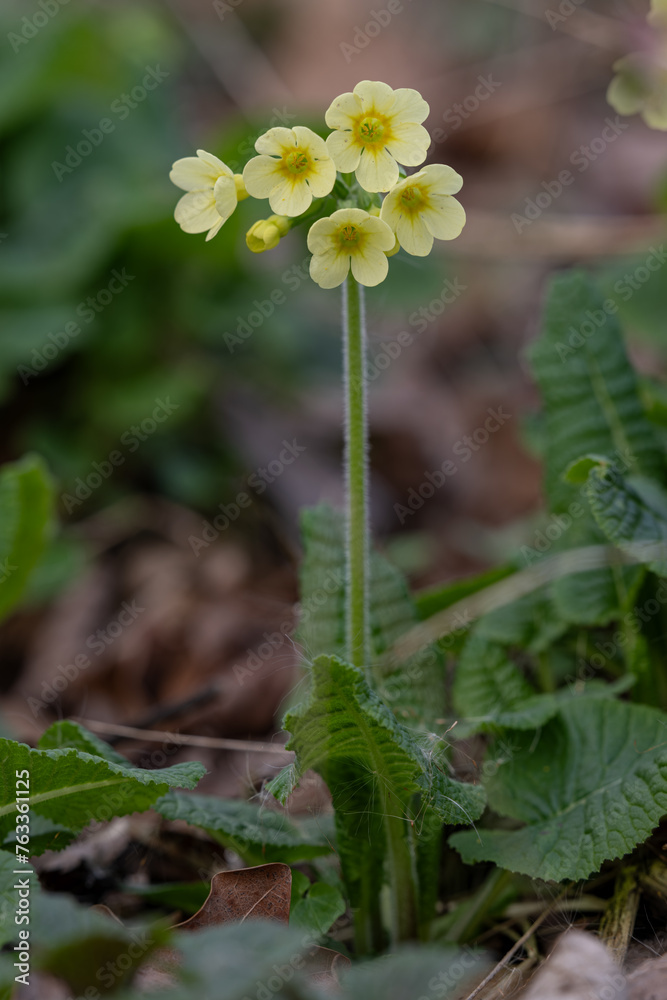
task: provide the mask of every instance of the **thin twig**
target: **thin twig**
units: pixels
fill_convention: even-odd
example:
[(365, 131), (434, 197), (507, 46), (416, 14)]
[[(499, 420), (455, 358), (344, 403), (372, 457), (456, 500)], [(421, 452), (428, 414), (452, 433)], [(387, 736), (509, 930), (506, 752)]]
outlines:
[(223, 738), (215, 738), (202, 736), (181, 734), (176, 732), (149, 730), (81, 718), (77, 718), (76, 721), (87, 728), (102, 735), (115, 735), (123, 738), (136, 739), (157, 742), (169, 742), (186, 746), (195, 746), (214, 749), (238, 750), (251, 752), (288, 753), (283, 746), (275, 744)]
[(485, 978), (464, 1000), (475, 1000), (486, 986), (502, 971), (506, 968), (508, 963), (516, 953), (530, 938), (549, 915), (553, 912), (567, 892), (569, 888), (565, 888), (553, 903), (544, 910), (528, 929), (515, 943)]

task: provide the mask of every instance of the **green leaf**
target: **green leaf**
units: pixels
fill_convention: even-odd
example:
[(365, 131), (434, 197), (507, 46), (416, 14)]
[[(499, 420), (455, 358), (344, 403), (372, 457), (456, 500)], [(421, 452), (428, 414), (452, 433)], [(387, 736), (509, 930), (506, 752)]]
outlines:
[(426, 805), (434, 809), (444, 823), (461, 823), (477, 818), (484, 806), (484, 796), (479, 787), (453, 781), (444, 772), (444, 744), (430, 734), (420, 735), (403, 726), (367, 683), (362, 671), (333, 657), (320, 656), (313, 663), (312, 687), (308, 700), (286, 715), (284, 726), (292, 734), (288, 747), (296, 752), (296, 761), (280, 778), (269, 784), (269, 789), (283, 800), (306, 769), (321, 772), (332, 761), (351, 761), (366, 768), (376, 783), (389, 793), (398, 808), (404, 807), (408, 818), (410, 799), (415, 794), (421, 794)]
[[(68, 846), (75, 838), (75, 833), (58, 823), (47, 819), (29, 810), (30, 840), (31, 855), (39, 855), (48, 850), (59, 851)], [(0, 846), (3, 851), (14, 851), (16, 842), (16, 830), (12, 829)]]
[(193, 762), (181, 763), (159, 770), (147, 770), (111, 761), (74, 749), (31, 749), (27, 745), (0, 738), (0, 760), (4, 764), (0, 776), (0, 836), (5, 835), (14, 827), (16, 807), (14, 771), (28, 770), (30, 775), (30, 806), (35, 812), (76, 832), (95, 820), (108, 820), (113, 817), (147, 809), (172, 786), (193, 788), (205, 773), (203, 765)]
[(464, 738), (476, 731), (489, 732), (501, 727), (520, 729), (535, 729), (543, 724), (557, 712), (557, 704), (552, 697), (538, 694), (511, 659), (503, 646), (488, 639), (476, 629), (470, 636), (457, 666), (453, 688), (454, 708), (461, 720), (455, 732), (456, 738)]
[(543, 396), (546, 422), (545, 484), (552, 512), (565, 511), (573, 496), (572, 488), (563, 478), (567, 468), (584, 454), (620, 456), (632, 468), (659, 479), (665, 478), (664, 460), (652, 427), (642, 408), (636, 376), (628, 360), (619, 323), (616, 317), (605, 312), (602, 296), (584, 272), (572, 272), (555, 278), (547, 300), (542, 334), (530, 353), (533, 368)]
[(38, 742), (38, 748), (43, 750), (58, 749), (75, 749), (94, 756), (100, 757), (107, 761), (127, 767), (133, 766), (129, 760), (114, 750), (112, 746), (79, 724), (71, 720), (61, 720), (54, 723), (43, 733)]
[(518, 830), (461, 831), (449, 838), (466, 863), (492, 861), (500, 866), (544, 880), (582, 879), (599, 869), (603, 861), (621, 857), (648, 837), (667, 810), (667, 747), (664, 739), (667, 716), (654, 709), (624, 702), (584, 698), (568, 701), (538, 735), (513, 732), (504, 738), (515, 750), (487, 784), (490, 805), (497, 813), (526, 824)]
[(632, 677), (624, 677), (613, 684), (597, 681), (579, 682), (574, 686), (562, 689), (555, 693), (538, 694), (528, 681), (502, 645), (487, 639), (482, 631), (477, 629), (471, 634), (457, 666), (453, 688), (454, 705), (459, 721), (453, 735), (458, 739), (464, 739), (477, 732), (495, 733), (501, 730), (533, 730), (541, 727), (556, 714), (563, 703), (573, 698), (612, 698), (632, 685)]
[[(628, 360), (618, 319), (604, 310), (604, 300), (588, 277), (582, 272), (572, 272), (559, 277), (553, 282), (547, 301), (542, 335), (531, 350), (531, 362), (545, 402), (545, 486), (551, 512), (563, 515), (582, 498), (581, 488), (565, 480), (566, 473), (584, 454), (611, 455), (619, 466), (663, 480), (666, 466), (655, 433), (642, 408), (636, 376)], [(631, 589), (637, 577), (636, 569), (624, 569), (617, 572), (602, 570), (568, 576), (553, 585), (554, 602), (561, 617), (574, 624), (605, 624), (619, 616), (624, 592)], [(600, 543), (604, 537), (589, 514), (576, 519), (554, 547), (554, 551)]]
[(346, 903), (338, 890), (320, 881), (311, 885), (301, 897), (292, 906), (290, 914), (290, 925), (303, 931), (309, 931), (321, 935), (325, 935), (333, 924), (346, 910)]
[(667, 576), (667, 512), (658, 506), (660, 497), (645, 499), (621, 473), (603, 459), (594, 460), (590, 457), (591, 464), (584, 490), (596, 521), (608, 539), (633, 558), (646, 562), (652, 571), (662, 577)]
[(158, 801), (153, 807), (168, 820), (181, 820), (203, 829), (214, 839), (235, 851), (250, 864), (261, 864), (271, 862), (293, 863), (330, 853), (332, 848), (324, 838), (317, 839), (302, 829), (284, 814), (241, 800), (225, 800), (212, 796), (170, 792)]
[(510, 576), (516, 571), (516, 567), (509, 565), (496, 568), (474, 576), (443, 585), (439, 585), (417, 592), (414, 596), (414, 602), (418, 618), (423, 620), (450, 607), (454, 604)]
[[(372, 553), (370, 578), (370, 624), (375, 666), (374, 683), (378, 691), (403, 718), (422, 728), (432, 728), (433, 720), (444, 713), (444, 674), (441, 656), (432, 645), (404, 663), (381, 659), (399, 638), (417, 622), (417, 614), (405, 580), (400, 571), (377, 553)], [(305, 553), (301, 569), (301, 607), (299, 635), (307, 656), (334, 655), (345, 657), (345, 575), (344, 528), (342, 515), (325, 504), (302, 512), (302, 529)]]
[(533, 592), (483, 616), (476, 628), (480, 635), (492, 642), (500, 643), (504, 645), (521, 647), (532, 653), (537, 654), (549, 649), (568, 629), (568, 623), (559, 616), (553, 602), (551, 587), (541, 587)]
[(31, 908), (30, 936), (32, 959), (35, 968), (49, 972), (68, 982), (76, 996), (83, 995), (94, 984), (100, 993), (122, 985), (136, 967), (147, 958), (154, 947), (166, 941), (169, 930), (158, 925), (140, 928), (127, 928), (118, 921), (78, 904), (68, 896), (51, 893), (42, 893)]
[(21, 597), (31, 571), (41, 555), (48, 536), (53, 506), (53, 489), (50, 478), (41, 460), (35, 456), (28, 456), (19, 462), (5, 466), (0, 471), (0, 619), (6, 616)]
[(438, 948), (430, 945), (400, 947), (394, 953), (377, 960), (353, 965), (343, 979), (345, 1000), (405, 1000), (411, 998), (461, 997), (466, 996), (476, 981), (482, 979), (483, 960), (468, 949)]

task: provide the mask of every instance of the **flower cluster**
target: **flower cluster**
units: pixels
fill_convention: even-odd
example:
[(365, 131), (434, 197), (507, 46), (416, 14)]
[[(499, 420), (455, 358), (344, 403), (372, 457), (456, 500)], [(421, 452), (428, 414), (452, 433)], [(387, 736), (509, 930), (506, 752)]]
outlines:
[(619, 114), (628, 115), (639, 113), (650, 128), (667, 132), (667, 0), (652, 0), (651, 11), (647, 19), (654, 30), (645, 36), (643, 51), (631, 53), (614, 62), (615, 75), (607, 91), (607, 100)]
[(258, 253), (275, 247), (292, 226), (309, 221), (308, 247), (312, 254), (310, 277), (325, 289), (339, 286), (350, 272), (359, 283), (371, 287), (386, 279), (389, 257), (401, 247), (412, 255), (427, 256), (435, 239), (448, 240), (458, 237), (466, 220), (464, 208), (453, 196), (461, 190), (463, 180), (450, 166), (430, 164), (407, 176), (404, 167), (417, 167), (425, 161), (431, 138), (423, 125), (430, 108), (417, 91), (406, 88), (394, 89), (381, 82), (364, 81), (332, 102), (324, 118), (331, 131), (326, 141), (306, 126), (271, 128), (254, 143), (257, 155), (246, 164), (242, 175), (233, 173), (221, 160), (204, 150), (174, 163), (170, 176), (174, 184), (186, 191), (176, 206), (175, 219), (186, 233), (207, 233), (206, 240), (213, 238), (244, 197), (267, 199), (274, 214), (253, 224), (245, 239), (250, 250)]

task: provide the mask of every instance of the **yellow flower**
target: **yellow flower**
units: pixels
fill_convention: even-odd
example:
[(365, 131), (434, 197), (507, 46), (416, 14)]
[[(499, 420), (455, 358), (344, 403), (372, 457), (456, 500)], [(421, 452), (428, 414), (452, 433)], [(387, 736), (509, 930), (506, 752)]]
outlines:
[(361, 81), (351, 93), (346, 93), (335, 99), (325, 114), (326, 125), (336, 130), (327, 137), (327, 145), (338, 169), (343, 172), (356, 172), (357, 179), (363, 188), (370, 192), (388, 191), (397, 181), (399, 176), (398, 164), (417, 166), (424, 161), (430, 141), (429, 133), (421, 124), (428, 116), (429, 106), (417, 91), (405, 87), (395, 90), (381, 82)]
[(247, 196), (240, 175), (234, 175), (230, 168), (214, 155), (200, 149), (195, 157), (188, 157), (177, 160), (172, 167), (170, 178), (174, 184), (187, 192), (178, 202), (174, 214), (176, 221), (186, 233), (200, 233), (208, 230), (207, 241), (213, 238), (235, 209), (238, 201)]
[(246, 235), (246, 243), (251, 252), (260, 253), (273, 248), (277, 246), (282, 236), (286, 235), (290, 228), (290, 220), (283, 216), (273, 215), (267, 219), (255, 222)]
[(328, 152), (325, 141), (306, 126), (296, 126), (292, 129), (276, 126), (257, 139), (254, 147), (260, 155), (250, 160), (244, 169), (243, 180), (250, 195), (257, 198), (268, 198), (273, 211), (278, 214), (291, 217), (299, 216), (308, 209), (314, 197), (320, 198), (330, 194), (336, 179), (336, 168)]
[(607, 100), (618, 113), (625, 116), (640, 113), (648, 127), (667, 132), (667, 0), (652, 0), (651, 11), (647, 19), (656, 32), (648, 39), (644, 52), (633, 52), (617, 61), (613, 67), (615, 73), (607, 92)]
[(465, 212), (461, 204), (451, 196), (461, 189), (464, 180), (452, 168), (441, 164), (433, 164), (425, 167), (413, 175), (404, 179), (389, 192), (382, 205), (381, 219), (386, 222), (396, 235), (401, 245), (409, 254), (425, 257), (432, 249), (434, 238), (449, 240), (456, 238), (461, 232), (466, 220)]
[(667, 64), (664, 56), (649, 58), (645, 53), (632, 53), (617, 61), (613, 67), (616, 74), (612, 80), (607, 92), (607, 100), (618, 113), (625, 116), (640, 113), (647, 126), (656, 130), (667, 131)]
[(323, 288), (332, 288), (342, 284), (351, 269), (354, 278), (363, 285), (376, 286), (387, 276), (388, 264), (386, 253), (394, 247), (394, 235), (385, 222), (360, 209), (346, 208), (334, 212), (330, 217), (317, 220), (308, 233), (308, 247), (313, 255), (310, 266), (311, 277)]

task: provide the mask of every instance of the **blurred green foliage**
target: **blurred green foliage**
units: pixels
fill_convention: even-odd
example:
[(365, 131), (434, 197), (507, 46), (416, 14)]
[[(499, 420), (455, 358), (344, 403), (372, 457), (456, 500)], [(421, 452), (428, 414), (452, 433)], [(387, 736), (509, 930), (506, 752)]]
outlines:
[[(207, 511), (235, 492), (244, 462), (224, 430), (224, 399), (241, 385), (285, 406), (299, 385), (339, 379), (338, 295), (324, 295), (305, 279), (305, 233), (295, 232), (278, 250), (261, 258), (247, 252), (243, 234), (258, 215), (256, 203), (244, 202), (212, 243), (182, 233), (172, 218), (179, 193), (167, 179), (171, 162), (203, 145), (240, 170), (252, 153), (254, 140), (283, 110), (269, 108), (259, 120), (247, 121), (229, 108), (226, 96), (178, 24), (149, 3), (102, 6), (67, 4), (52, 18), (12, 1), (0, 12), (0, 36), (6, 40), (0, 66), (0, 153), (4, 166), (0, 182), (0, 400), (6, 432), (0, 460), (12, 459), (31, 449), (44, 456), (64, 495), (118, 450), (124, 458), (84, 502), (60, 506), (66, 522), (87, 515), (132, 492), (150, 491)], [(431, 297), (443, 281), (437, 264), (421, 268), (405, 260), (396, 267), (397, 277), (373, 303), (389, 310)], [(248, 338), (235, 337), (244, 320), (278, 288), (286, 297)], [(150, 420), (156, 399), (176, 403), (173, 414), (133, 448), (131, 428)], [(212, 133), (205, 121), (216, 101), (220, 107)], [(165, 76), (152, 90), (141, 90), (148, 72), (151, 82)], [(204, 92), (207, 111), (198, 122), (197, 107)]]

